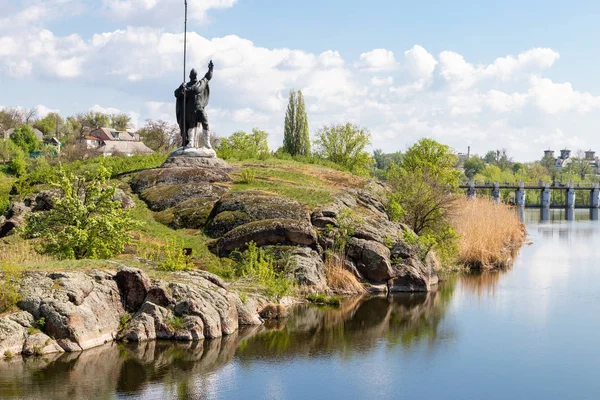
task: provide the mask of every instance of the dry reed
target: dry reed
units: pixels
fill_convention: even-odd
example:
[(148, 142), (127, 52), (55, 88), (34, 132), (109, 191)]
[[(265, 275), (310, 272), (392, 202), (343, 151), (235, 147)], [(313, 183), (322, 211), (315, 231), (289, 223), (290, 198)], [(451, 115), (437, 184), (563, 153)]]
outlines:
[(345, 258), (343, 254), (333, 254), (326, 258), (325, 267), (326, 279), (329, 287), (336, 293), (347, 295), (353, 294), (362, 294), (366, 293), (366, 290), (353, 273), (349, 271), (344, 267), (344, 263), (343, 261)]
[(496, 204), (488, 198), (481, 198), (470, 200), (463, 198), (458, 205), (457, 212), (453, 219), (453, 225), (459, 237), (459, 262), (474, 268), (483, 268), (506, 267), (511, 265), (514, 258), (524, 241), (525, 237), (525, 227), (520, 221), (516, 211), (512, 207), (502, 204)]
[(55, 258), (41, 254), (36, 251), (36, 244), (34, 241), (21, 239), (15, 235), (5, 239), (0, 244), (0, 264), (11, 264), (15, 265), (32, 264), (43, 264), (49, 261), (55, 260)]

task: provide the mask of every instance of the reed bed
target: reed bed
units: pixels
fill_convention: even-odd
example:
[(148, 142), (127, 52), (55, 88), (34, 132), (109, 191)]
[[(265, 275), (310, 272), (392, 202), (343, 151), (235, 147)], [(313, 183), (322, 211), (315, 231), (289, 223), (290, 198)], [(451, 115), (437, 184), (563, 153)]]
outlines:
[(520, 220), (515, 209), (505, 204), (497, 204), (487, 198), (481, 198), (470, 200), (463, 198), (459, 200), (456, 214), (453, 218), (453, 225), (459, 237), (459, 262), (472, 268), (493, 268), (510, 266), (524, 241), (526, 232), (524, 225)]
[(357, 295), (366, 293), (366, 289), (364, 287), (355, 276), (355, 275), (344, 267), (343, 262), (345, 258), (343, 254), (333, 254), (326, 258), (325, 269), (327, 283), (330, 288), (336, 293), (347, 295)]

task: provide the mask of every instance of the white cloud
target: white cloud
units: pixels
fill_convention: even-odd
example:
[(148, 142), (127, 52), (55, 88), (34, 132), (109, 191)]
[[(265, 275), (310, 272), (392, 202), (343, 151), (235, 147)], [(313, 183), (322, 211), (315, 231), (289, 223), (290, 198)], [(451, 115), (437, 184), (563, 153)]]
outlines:
[(427, 79), (431, 77), (438, 62), (435, 59), (430, 53), (421, 46), (415, 45), (409, 50), (405, 51), (404, 58), (405, 67), (411, 76), (416, 79)]
[[(184, 2), (179, 0), (102, 0), (102, 5), (104, 10), (111, 18), (125, 22), (130, 25), (157, 26), (167, 26), (179, 24), (182, 25), (184, 17)], [(203, 24), (209, 22), (208, 11), (216, 9), (224, 9), (232, 7), (238, 0), (188, 0), (188, 19), (192, 22)]]
[(389, 76), (385, 78), (373, 77), (371, 80), (371, 84), (375, 86), (387, 86), (392, 85), (394, 81), (393, 77)]
[(534, 99), (536, 105), (543, 111), (550, 114), (561, 113), (574, 110), (580, 113), (585, 113), (595, 109), (600, 108), (600, 97), (591, 95), (590, 93), (575, 91), (570, 83), (553, 83), (550, 79), (533, 76), (530, 81), (531, 83), (531, 88), (529, 92)]
[(398, 65), (395, 59), (393, 52), (389, 50), (383, 49), (375, 49), (369, 52), (363, 53), (359, 56), (359, 61), (355, 63), (355, 67), (361, 69), (372, 71), (387, 71), (395, 69)]
[(46, 117), (49, 113), (53, 112), (56, 113), (60, 113), (60, 109), (52, 109), (44, 105), (40, 104), (36, 106), (34, 106), (37, 119), (38, 118), (42, 118)]
[(495, 90), (491, 90), (486, 93), (485, 98), (485, 102), (492, 110), (500, 112), (508, 112), (523, 108), (526, 103), (529, 97), (527, 94), (516, 93), (508, 94), (501, 91)]

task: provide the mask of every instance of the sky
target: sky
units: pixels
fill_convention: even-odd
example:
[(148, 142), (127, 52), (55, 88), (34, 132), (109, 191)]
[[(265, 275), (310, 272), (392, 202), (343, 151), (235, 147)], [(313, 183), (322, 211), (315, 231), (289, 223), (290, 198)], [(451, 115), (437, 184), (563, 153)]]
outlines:
[[(600, 121), (600, 53), (595, 48), (600, 35), (600, 1), (508, 0), (501, 2), (480, 1), (320, 0), (188, 0), (187, 75), (193, 66), (203, 74), (210, 59), (215, 65), (208, 115), (212, 131), (220, 137), (257, 128), (268, 131), (272, 149), (281, 146), (286, 102), (290, 89), (303, 90), (312, 137), (325, 124), (352, 122), (371, 130), (372, 150), (404, 151), (422, 137), (429, 137), (452, 146), (458, 152), (485, 154), (488, 150), (505, 148), (519, 162), (540, 159), (545, 149), (597, 150), (600, 154), (600, 138), (595, 129)], [(172, 92), (183, 80), (183, 0), (0, 0), (0, 107), (36, 108), (40, 118), (52, 110), (68, 115), (89, 110), (128, 113), (137, 128), (148, 118), (174, 121), (175, 99)]]

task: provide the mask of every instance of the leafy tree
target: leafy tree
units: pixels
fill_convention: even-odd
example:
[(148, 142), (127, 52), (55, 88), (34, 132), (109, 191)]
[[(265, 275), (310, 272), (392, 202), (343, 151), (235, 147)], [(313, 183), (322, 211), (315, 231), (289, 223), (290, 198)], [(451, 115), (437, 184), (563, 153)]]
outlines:
[(110, 116), (110, 126), (120, 131), (124, 131), (130, 128), (131, 126), (131, 117), (128, 115), (124, 113), (120, 113), (118, 114), (114, 114)]
[(8, 139), (0, 139), (0, 162), (7, 162), (15, 156), (17, 152), (23, 152), (12, 140)]
[(366, 129), (350, 123), (344, 124), (337, 124), (325, 126), (318, 131), (315, 145), (317, 149), (317, 153), (324, 158), (337, 164), (357, 174), (366, 174), (370, 168), (372, 160), (369, 154), (365, 149), (370, 143), (370, 132)]
[(57, 113), (51, 112), (43, 118), (35, 122), (33, 126), (37, 129), (41, 131), (45, 136), (59, 136), (60, 131), (64, 125), (64, 121), (61, 116)]
[(102, 127), (106, 127), (111, 126), (111, 121), (110, 116), (100, 112), (89, 111), (89, 112), (77, 114), (76, 116), (68, 118), (70, 122), (78, 132), (79, 136), (82, 137), (91, 130)]
[(179, 127), (162, 120), (156, 120), (148, 119), (143, 127), (137, 131), (143, 142), (150, 148), (155, 151), (161, 152), (166, 151), (175, 144), (177, 135), (179, 132)]
[(567, 174), (574, 174), (580, 177), (581, 180), (585, 179), (586, 175), (592, 174), (593, 170), (588, 160), (586, 160), (584, 155), (582, 151), (578, 152), (577, 157), (571, 157), (571, 161), (565, 169)]
[(486, 163), (495, 165), (499, 167), (503, 170), (510, 169), (513, 164), (513, 160), (508, 155), (506, 149), (501, 149), (499, 150), (492, 150), (487, 152), (483, 159)]
[(236, 159), (240, 160), (251, 159), (261, 159), (269, 156), (270, 154), (267, 141), (268, 133), (264, 131), (254, 128), (251, 134), (241, 131), (233, 133), (230, 137), (221, 139), (217, 149), (218, 156), (224, 159)]
[(452, 194), (452, 189), (458, 186), (460, 173), (455, 170), (456, 158), (449, 146), (443, 145), (431, 139), (422, 139), (407, 151), (400, 166), (392, 164), (388, 173), (388, 182), (394, 190), (389, 199), (388, 209), (392, 218), (404, 222), (418, 235), (422, 236), (429, 246), (435, 248), (446, 261), (453, 257), (456, 252), (456, 235), (450, 223), (450, 218), (454, 211), (456, 197)]
[(284, 125), (284, 140), (283, 147), (286, 152), (293, 156), (300, 155), (306, 155), (310, 154), (310, 141), (307, 114), (306, 113), (304, 99), (301, 91), (296, 92), (291, 89), (289, 96)]
[(8, 170), (18, 178), (23, 178), (26, 174), (27, 170), (26, 159), (25, 161), (26, 156), (23, 150), (19, 147), (15, 145), (15, 148), (11, 155), (8, 165)]
[(484, 170), (486, 166), (484, 161), (478, 156), (473, 156), (464, 161), (463, 167), (465, 174), (468, 178), (473, 178), (473, 176), (480, 173)]
[(26, 153), (31, 153), (35, 151), (39, 148), (41, 142), (37, 137), (30, 126), (26, 125), (22, 126), (14, 129), (10, 136), (10, 140), (11, 140)]
[(375, 161), (375, 168), (381, 170), (387, 170), (393, 164), (399, 165), (401, 163), (403, 156), (401, 152), (389, 153), (385, 153), (380, 149), (376, 149), (373, 153), (373, 157)]
[(7, 108), (0, 110), (0, 134), (7, 130), (18, 127), (19, 126), (25, 124), (25, 116), (26, 110), (19, 108)]
[(101, 165), (96, 172), (86, 172), (82, 177), (60, 170), (51, 185), (59, 190), (62, 195), (55, 200), (55, 206), (51, 211), (31, 213), (27, 216), (23, 236), (27, 238), (40, 238), (41, 252), (48, 254), (52, 254), (64, 259), (109, 258), (121, 253), (130, 239), (129, 231), (139, 226), (122, 207), (120, 202), (115, 200), (116, 187), (108, 184), (111, 173), (108, 169)]

